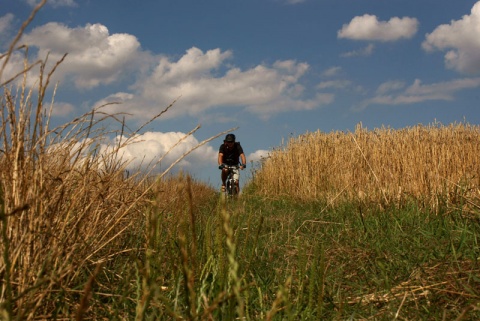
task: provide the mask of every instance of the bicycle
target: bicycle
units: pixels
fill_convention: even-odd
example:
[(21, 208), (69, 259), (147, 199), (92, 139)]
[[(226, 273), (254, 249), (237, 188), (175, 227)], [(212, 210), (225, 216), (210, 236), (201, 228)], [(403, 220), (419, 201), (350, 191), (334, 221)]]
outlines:
[(228, 173), (226, 181), (225, 190), (225, 195), (231, 197), (237, 196), (239, 192), (239, 187), (235, 183), (234, 174), (234, 170), (238, 170), (240, 166), (236, 165), (225, 165), (222, 167), (228, 169)]

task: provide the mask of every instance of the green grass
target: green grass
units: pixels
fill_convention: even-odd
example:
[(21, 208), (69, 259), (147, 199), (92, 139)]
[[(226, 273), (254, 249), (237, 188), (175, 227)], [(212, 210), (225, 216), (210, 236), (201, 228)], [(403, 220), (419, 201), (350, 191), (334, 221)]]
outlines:
[[(435, 214), (411, 204), (405, 208), (369, 209), (350, 204), (330, 209), (319, 203), (300, 203), (287, 200), (268, 200), (248, 194), (237, 201), (224, 203), (213, 197), (199, 209), (191, 211), (191, 204), (186, 198), (182, 206), (170, 207), (157, 203), (146, 216), (144, 239), (138, 243), (136, 254), (120, 255), (97, 275), (97, 283), (105, 288), (94, 288), (86, 316), (110, 319), (165, 320), (233, 320), (237, 318), (248, 320), (457, 320), (477, 320), (480, 316), (480, 277), (478, 238), (480, 230), (479, 220), (458, 211)], [(131, 242), (140, 241), (137, 235)]]
[[(374, 316), (378, 319), (392, 320), (398, 314), (400, 319), (441, 319), (444, 313), (450, 320), (464, 309), (476, 308), (479, 298), (478, 261), (479, 253), (477, 239), (479, 223), (463, 216), (461, 212), (442, 214), (433, 214), (412, 205), (403, 209), (369, 210), (362, 212), (357, 206), (345, 205), (335, 209), (325, 209), (323, 204), (297, 204), (286, 201), (270, 202), (263, 200), (252, 205), (249, 209), (264, 216), (263, 230), (257, 246), (264, 249), (256, 261), (259, 267), (253, 266), (259, 275), (268, 275), (263, 286), (267, 289), (280, 285), (290, 276), (290, 310), (307, 320), (312, 317), (331, 319), (366, 318)], [(266, 271), (276, 271), (272, 275)]]

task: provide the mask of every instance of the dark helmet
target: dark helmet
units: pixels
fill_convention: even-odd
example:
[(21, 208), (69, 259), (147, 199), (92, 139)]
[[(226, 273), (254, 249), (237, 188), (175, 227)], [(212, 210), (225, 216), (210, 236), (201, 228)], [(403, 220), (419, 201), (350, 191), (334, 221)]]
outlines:
[(235, 142), (235, 138), (236, 139), (234, 134), (227, 134), (225, 138), (225, 142)]

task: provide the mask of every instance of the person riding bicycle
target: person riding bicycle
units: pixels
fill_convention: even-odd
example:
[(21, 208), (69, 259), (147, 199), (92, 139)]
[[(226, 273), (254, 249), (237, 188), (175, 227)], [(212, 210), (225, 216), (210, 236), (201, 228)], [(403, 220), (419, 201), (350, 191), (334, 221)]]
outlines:
[(238, 166), (238, 169), (233, 169), (234, 178), (237, 189), (239, 192), (239, 169), (244, 170), (242, 169), (246, 168), (246, 158), (242, 147), (239, 142), (236, 142), (236, 138), (234, 134), (227, 134), (224, 140), (219, 149), (218, 157), (218, 161), (219, 169), (223, 170), (221, 171), (222, 188), (222, 192), (225, 191), (225, 185), (229, 170), (225, 165), (234, 166)]

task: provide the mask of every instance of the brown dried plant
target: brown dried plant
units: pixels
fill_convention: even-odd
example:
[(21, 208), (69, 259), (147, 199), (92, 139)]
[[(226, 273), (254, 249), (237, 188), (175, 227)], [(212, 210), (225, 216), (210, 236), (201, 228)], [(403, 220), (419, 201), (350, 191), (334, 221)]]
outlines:
[[(136, 142), (135, 137), (144, 126), (129, 134), (125, 132), (125, 123), (119, 119), (121, 115), (109, 115), (102, 112), (103, 105), (61, 126), (50, 128), (50, 122), (56, 89), (53, 90), (51, 104), (45, 103), (52, 75), (67, 55), (56, 63), (51, 70), (46, 70), (47, 59), (30, 64), (28, 58), (28, 48), (24, 46), (15, 48), (25, 29), (47, 0), (43, 0), (33, 11), (31, 16), (26, 20), (7, 52), (0, 57), (0, 83), (4, 93), (0, 100), (1, 109), (0, 118), (0, 219), (1, 229), (0, 244), (2, 255), (0, 262), (0, 318), (17, 320), (42, 318), (49, 319), (55, 313), (67, 318), (82, 319), (88, 309), (88, 298), (94, 286), (97, 275), (104, 274), (109, 265), (117, 256), (138, 250), (138, 244), (131, 244), (132, 234), (139, 233), (135, 238), (140, 238), (145, 220), (145, 209), (149, 206), (152, 189), (172, 167), (158, 174), (153, 174), (157, 163), (149, 164), (148, 169), (143, 171), (139, 168), (127, 174), (128, 163), (119, 157), (121, 149)], [(22, 50), (25, 54), (23, 71), (4, 81), (2, 77), (12, 54)], [(128, 137), (102, 153), (100, 147), (109, 135)], [(35, 87), (28, 87), (29, 72), (38, 66), (40, 72)], [(172, 166), (194, 150), (225, 133), (221, 133), (203, 141), (180, 157)], [(149, 121), (153, 121), (172, 107), (173, 103)], [(118, 124), (119, 130), (108, 130), (112, 122)], [(198, 126), (184, 137), (179, 143), (201, 127)], [(77, 287), (85, 283), (83, 292)], [(103, 284), (104, 289), (113, 285)]]
[(268, 195), (285, 195), (304, 200), (324, 200), (330, 203), (335, 203), (347, 200), (359, 200), (367, 204), (394, 205), (401, 205), (413, 199), (423, 205), (436, 208), (443, 204), (457, 204), (465, 197), (470, 199), (478, 193), (480, 166), (477, 155), (480, 148), (480, 126), (461, 123), (446, 125), (435, 123), (427, 126), (421, 125), (400, 129), (382, 128), (369, 131), (359, 124), (354, 132), (337, 132), (326, 133), (319, 131), (298, 136), (290, 139), (284, 147), (272, 151), (255, 176), (255, 184), (261, 193)]

